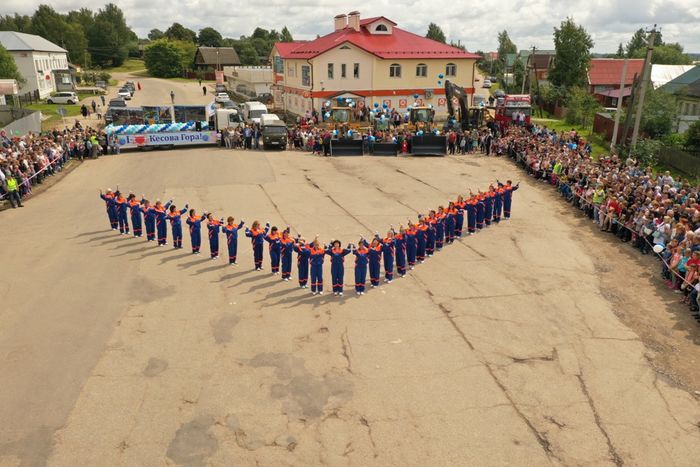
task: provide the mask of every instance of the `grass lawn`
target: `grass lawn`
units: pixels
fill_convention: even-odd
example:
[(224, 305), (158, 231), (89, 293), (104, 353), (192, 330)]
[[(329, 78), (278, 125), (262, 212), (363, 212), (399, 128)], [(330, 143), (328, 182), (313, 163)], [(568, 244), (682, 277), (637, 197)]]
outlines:
[(144, 61), (139, 59), (127, 59), (120, 67), (107, 68), (104, 70), (110, 73), (119, 72), (132, 72), (146, 69), (145, 68)]
[(591, 143), (592, 147), (592, 155), (597, 158), (601, 155), (608, 154), (609, 152), (609, 143), (605, 142), (600, 136), (592, 133), (592, 128), (584, 128), (580, 126), (568, 124), (564, 120), (551, 118), (540, 118), (532, 117), (533, 123), (552, 129), (558, 132), (565, 131), (569, 131), (573, 129), (579, 133), (582, 137)]
[(72, 124), (72, 117), (80, 115), (81, 105), (49, 104), (32, 104), (25, 107), (32, 110), (41, 111), (44, 118), (42, 120), (42, 130), (49, 130), (53, 128), (57, 122), (60, 122), (62, 117), (56, 112), (58, 107), (62, 107), (66, 109), (67, 112), (65, 118), (68, 125)]

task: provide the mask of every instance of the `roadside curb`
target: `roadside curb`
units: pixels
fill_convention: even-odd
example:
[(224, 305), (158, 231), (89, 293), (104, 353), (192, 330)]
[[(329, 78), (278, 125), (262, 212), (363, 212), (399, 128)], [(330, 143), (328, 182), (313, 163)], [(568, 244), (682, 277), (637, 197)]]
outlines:
[[(49, 189), (78, 167), (84, 162), (76, 159), (70, 159), (63, 167), (61, 172), (51, 177), (40, 185), (36, 185), (32, 187), (32, 194), (29, 198), (25, 198), (23, 202), (30, 200)], [(10, 203), (8, 200), (0, 201), (0, 212), (12, 208)]]

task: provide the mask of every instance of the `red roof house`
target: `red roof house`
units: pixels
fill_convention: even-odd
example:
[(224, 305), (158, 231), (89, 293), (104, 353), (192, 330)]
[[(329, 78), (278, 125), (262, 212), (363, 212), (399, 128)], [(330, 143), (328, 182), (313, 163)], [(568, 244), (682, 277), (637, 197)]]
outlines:
[[(625, 59), (600, 59), (592, 59), (590, 68), (588, 74), (589, 92), (595, 94), (610, 90), (619, 88)], [(644, 59), (629, 59), (625, 79), (625, 87), (630, 87), (632, 86), (635, 75), (641, 75), (644, 63)]]

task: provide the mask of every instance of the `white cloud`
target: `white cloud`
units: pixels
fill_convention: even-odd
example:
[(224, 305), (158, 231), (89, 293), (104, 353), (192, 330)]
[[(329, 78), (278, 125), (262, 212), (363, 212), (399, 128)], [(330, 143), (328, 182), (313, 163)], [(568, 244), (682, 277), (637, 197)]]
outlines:
[[(695, 0), (590, 0), (586, 1), (556, 0), (503, 0), (499, 2), (444, 2), (409, 0), (398, 2), (394, 0), (358, 0), (350, 4), (336, 0), (313, 1), (309, 0), (267, 0), (263, 2), (218, 2), (198, 0), (122, 0), (115, 2), (123, 10), (129, 25), (143, 38), (151, 28), (165, 29), (175, 21), (195, 30), (211, 25), (226, 37), (249, 35), (256, 26), (280, 30), (285, 24), (296, 38), (309, 39), (331, 32), (333, 15), (356, 9), (365, 17), (383, 15), (395, 21), (403, 28), (422, 35), (431, 21), (441, 26), (450, 40), (463, 42), (469, 50), (495, 50), (497, 46), (496, 34), (506, 28), (519, 49), (535, 46), (542, 49), (552, 49), (552, 30), (567, 16), (571, 16), (591, 34), (595, 43), (594, 50), (600, 52), (614, 52), (620, 42), (625, 43), (636, 29), (649, 27), (658, 22), (665, 41), (682, 43), (688, 52), (700, 52), (700, 3)], [(16, 12), (30, 15), (40, 3), (23, 0), (3, 0), (3, 13)], [(95, 3), (85, 0), (53, 0), (50, 5), (62, 12), (82, 7), (95, 8)]]

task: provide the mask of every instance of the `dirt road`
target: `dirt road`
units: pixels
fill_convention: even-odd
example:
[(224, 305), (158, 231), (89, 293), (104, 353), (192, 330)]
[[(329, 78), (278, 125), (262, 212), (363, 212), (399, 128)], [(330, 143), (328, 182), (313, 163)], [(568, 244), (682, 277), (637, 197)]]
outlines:
[[(697, 329), (669, 312), (679, 309), (650, 286), (649, 273), (612, 243), (588, 232), (544, 186), (525, 179), (515, 196), (514, 219), (456, 243), (403, 278), (360, 297), (315, 297), (267, 273), (253, 272), (250, 245), (241, 238), (239, 267), (189, 254), (188, 249), (157, 248), (141, 239), (119, 236), (110, 231), (97, 189), (118, 187), (243, 219), (268, 221), (311, 237), (351, 241), (398, 224), (470, 188), (485, 187), (496, 178), (522, 178), (510, 161), (477, 156), (440, 158), (321, 158), (295, 153), (248, 153), (207, 148), (111, 156), (84, 163), (64, 180), (19, 210), (1, 212), (6, 229), (0, 248), (4, 272), (0, 318), (0, 421), (0, 465), (271, 465), (441, 465), (560, 464), (695, 465), (700, 455), (700, 406), (692, 391), (699, 390), (696, 369), (656, 358), (664, 348), (653, 349), (635, 315), (656, 319), (656, 337), (682, 353), (677, 359), (698, 362)], [(347, 261), (346, 283), (352, 283), (352, 260)], [(636, 285), (629, 271), (642, 271)], [(665, 376), (680, 367), (677, 379)]]

